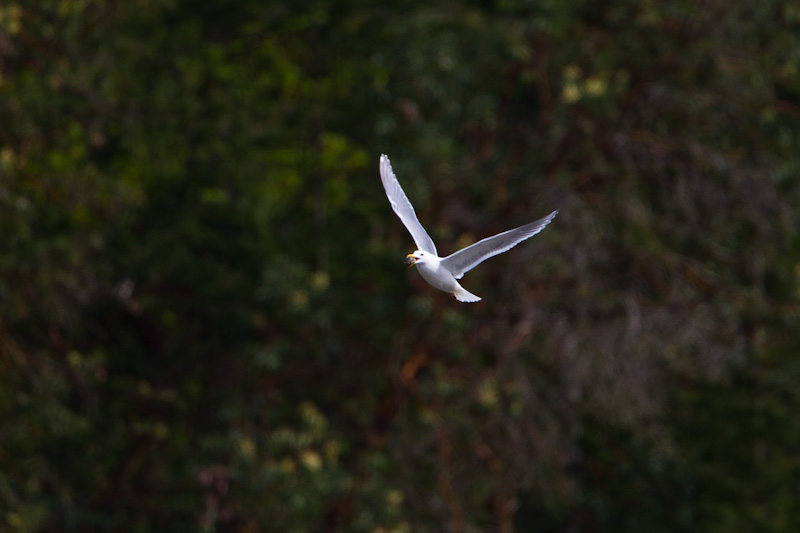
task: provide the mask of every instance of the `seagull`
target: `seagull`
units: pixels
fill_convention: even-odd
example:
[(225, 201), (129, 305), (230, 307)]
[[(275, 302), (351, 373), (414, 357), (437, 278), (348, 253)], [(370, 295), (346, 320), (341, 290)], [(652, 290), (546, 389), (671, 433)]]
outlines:
[(459, 302), (479, 302), (481, 298), (464, 289), (457, 280), (461, 279), (464, 274), (489, 258), (507, 251), (521, 242), (537, 234), (549, 224), (558, 213), (558, 210), (536, 221), (482, 240), (446, 257), (439, 257), (434, 242), (419, 221), (413, 207), (400, 185), (392, 169), (389, 159), (386, 155), (381, 155), (379, 165), (381, 180), (392, 208), (411, 235), (418, 249), (406, 257), (405, 262), (410, 267), (416, 265), (420, 274), (429, 284), (438, 289), (452, 294)]

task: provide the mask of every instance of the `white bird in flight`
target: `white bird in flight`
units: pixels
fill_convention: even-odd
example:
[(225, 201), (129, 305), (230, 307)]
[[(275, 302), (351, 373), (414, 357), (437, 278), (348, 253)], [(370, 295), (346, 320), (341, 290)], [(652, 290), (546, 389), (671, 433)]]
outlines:
[(405, 262), (410, 266), (416, 265), (421, 276), (433, 287), (452, 294), (460, 302), (478, 302), (481, 298), (467, 291), (457, 281), (467, 272), (485, 260), (508, 250), (539, 232), (547, 226), (557, 214), (558, 210), (539, 220), (484, 239), (443, 258), (438, 256), (435, 244), (417, 218), (413, 207), (401, 187), (392, 169), (390, 161), (386, 155), (381, 155), (379, 165), (382, 184), (393, 209), (413, 238), (418, 249), (406, 257)]

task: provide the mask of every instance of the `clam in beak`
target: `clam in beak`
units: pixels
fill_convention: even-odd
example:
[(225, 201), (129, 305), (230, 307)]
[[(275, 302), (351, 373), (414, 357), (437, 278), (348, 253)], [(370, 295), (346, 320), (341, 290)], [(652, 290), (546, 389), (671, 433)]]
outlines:
[(404, 262), (410, 267), (414, 265), (417, 261), (417, 260), (412, 254), (408, 254), (405, 259)]

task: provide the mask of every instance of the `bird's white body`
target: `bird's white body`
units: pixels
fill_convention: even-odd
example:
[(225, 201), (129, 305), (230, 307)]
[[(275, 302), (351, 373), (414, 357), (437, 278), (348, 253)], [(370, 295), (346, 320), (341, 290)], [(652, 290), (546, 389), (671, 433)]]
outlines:
[(387, 156), (381, 155), (379, 167), (382, 183), (393, 209), (411, 234), (418, 248), (414, 253), (407, 256), (406, 263), (417, 268), (424, 279), (435, 288), (453, 294), (456, 299), (462, 302), (476, 302), (482, 299), (462, 288), (458, 281), (467, 272), (488, 258), (506, 251), (541, 231), (558, 214), (557, 210), (546, 217), (531, 223), (482, 240), (444, 258), (438, 256), (435, 245), (423, 226), (419, 223), (412, 205), (407, 198), (394, 174)]
[(435, 255), (417, 250), (411, 256), (416, 258), (413, 264), (416, 266), (421, 276), (432, 286), (440, 290), (453, 294), (456, 299), (462, 302), (476, 302), (482, 299), (469, 292), (461, 286), (451, 272), (442, 266), (442, 258)]

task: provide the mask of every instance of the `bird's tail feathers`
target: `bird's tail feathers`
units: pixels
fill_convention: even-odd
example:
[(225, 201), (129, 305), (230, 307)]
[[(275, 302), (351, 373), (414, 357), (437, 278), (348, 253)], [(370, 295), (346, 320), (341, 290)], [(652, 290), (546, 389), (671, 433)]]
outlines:
[(455, 298), (459, 301), (469, 303), (481, 301), (481, 298), (469, 292), (464, 288), (459, 286), (455, 292), (453, 293)]

